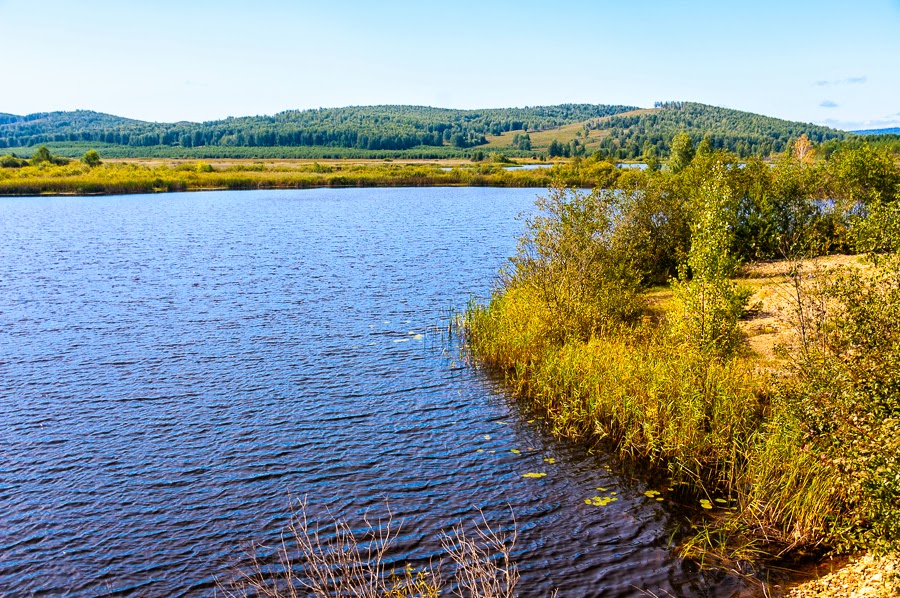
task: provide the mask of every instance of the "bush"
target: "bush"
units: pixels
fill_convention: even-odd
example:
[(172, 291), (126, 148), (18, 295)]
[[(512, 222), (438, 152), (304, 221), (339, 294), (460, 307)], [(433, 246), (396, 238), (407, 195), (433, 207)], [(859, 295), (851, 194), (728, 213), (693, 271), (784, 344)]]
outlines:
[(632, 321), (641, 314), (642, 306), (639, 293), (639, 277), (623, 256), (618, 254), (613, 239), (614, 222), (617, 212), (617, 193), (599, 189), (589, 194), (559, 186), (550, 187), (547, 196), (537, 199), (538, 214), (526, 220), (526, 231), (519, 243), (517, 255), (511, 259), (513, 270), (504, 283), (504, 288), (526, 288), (547, 308), (549, 334), (559, 342), (572, 338), (586, 339), (603, 328), (614, 327), (620, 323)]
[(0, 167), (5, 168), (20, 168), (27, 165), (27, 160), (17, 158), (14, 154), (8, 154), (0, 157)]
[(102, 163), (98, 152), (92, 149), (85, 152), (81, 159), (81, 162), (91, 168), (98, 166)]

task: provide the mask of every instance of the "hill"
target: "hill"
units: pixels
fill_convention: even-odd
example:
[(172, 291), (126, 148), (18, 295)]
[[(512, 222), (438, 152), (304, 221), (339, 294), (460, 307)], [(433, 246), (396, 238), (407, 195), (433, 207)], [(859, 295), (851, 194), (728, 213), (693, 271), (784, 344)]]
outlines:
[(199, 147), (232, 147), (261, 148), (286, 147), (323, 147), (375, 151), (406, 150), (417, 147), (450, 147), (462, 149), (486, 143), (486, 136), (516, 129), (540, 130), (626, 111), (633, 107), (575, 104), (542, 107), (477, 110), (458, 110), (413, 106), (377, 106), (288, 111), (271, 116), (240, 117), (202, 123), (153, 123), (130, 120), (92, 112), (60, 112), (8, 118), (8, 122), (0, 124), (0, 147), (26, 147), (40, 144), (85, 142), (146, 148), (163, 146), (187, 149)]
[(93, 146), (106, 157), (323, 158), (457, 157), (496, 152), (512, 156), (568, 156), (595, 153), (620, 159), (636, 159), (653, 150), (658, 156), (667, 156), (669, 140), (678, 132), (687, 131), (697, 143), (706, 136), (713, 147), (732, 150), (741, 155), (767, 155), (785, 150), (790, 140), (804, 133), (815, 142), (845, 139), (846, 132), (695, 103), (670, 102), (648, 109), (616, 105), (573, 104), (501, 109), (461, 110), (414, 106), (370, 106), (287, 111), (271, 116), (239, 117), (201, 123), (153, 123), (89, 111), (39, 113), (23, 116), (0, 114), (0, 149), (29, 154), (32, 148), (45, 143), (58, 154), (76, 156)]

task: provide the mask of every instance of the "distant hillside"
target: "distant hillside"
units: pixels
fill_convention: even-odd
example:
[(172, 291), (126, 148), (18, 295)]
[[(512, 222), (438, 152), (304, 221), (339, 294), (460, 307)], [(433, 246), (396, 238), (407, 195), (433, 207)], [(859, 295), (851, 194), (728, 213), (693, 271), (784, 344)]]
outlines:
[(877, 129), (872, 129), (860, 130), (852, 131), (852, 133), (860, 135), (871, 135), (900, 134), (900, 127), (895, 127), (891, 128)]
[(94, 146), (106, 157), (308, 157), (450, 157), (496, 152), (514, 156), (568, 156), (595, 153), (620, 159), (640, 158), (649, 150), (664, 158), (668, 153), (668, 144), (676, 133), (686, 131), (699, 143), (705, 136), (713, 147), (732, 150), (743, 156), (782, 152), (794, 138), (804, 133), (815, 142), (845, 139), (846, 132), (695, 103), (670, 102), (648, 109), (614, 105), (569, 104), (507, 109), (458, 110), (415, 106), (376, 106), (287, 111), (271, 116), (240, 117), (202, 123), (151, 123), (88, 111), (42, 113), (23, 116), (0, 114), (0, 150), (29, 154), (32, 148), (44, 143), (63, 155), (76, 155)]
[(486, 144), (486, 136), (516, 129), (540, 130), (632, 110), (629, 106), (566, 104), (529, 108), (473, 110), (457, 110), (412, 106), (369, 106), (282, 112), (273, 116), (240, 117), (202, 123), (149, 123), (86, 111), (39, 114), (12, 118), (0, 125), (0, 148), (24, 147), (50, 143), (92, 142), (135, 147), (165, 146), (186, 148), (203, 147), (305, 147), (314, 146), (363, 150), (404, 150), (421, 146), (439, 147), (447, 145), (460, 149)]
[(622, 114), (599, 120), (590, 124), (590, 128), (602, 132), (598, 147), (620, 157), (642, 156), (650, 146), (655, 146), (659, 155), (667, 155), (669, 148), (669, 142), (678, 132), (688, 132), (697, 144), (705, 137), (714, 149), (728, 149), (742, 156), (759, 155), (765, 156), (784, 151), (792, 140), (805, 133), (814, 143), (845, 138), (847, 133), (826, 127), (774, 118), (741, 111), (687, 102), (668, 102), (657, 104), (655, 109), (642, 111), (632, 114)]

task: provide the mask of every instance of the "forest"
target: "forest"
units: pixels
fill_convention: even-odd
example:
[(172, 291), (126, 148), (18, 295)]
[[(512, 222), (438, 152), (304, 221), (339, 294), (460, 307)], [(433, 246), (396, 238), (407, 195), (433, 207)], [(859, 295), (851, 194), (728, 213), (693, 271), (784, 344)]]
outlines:
[(135, 121), (87, 111), (35, 114), (23, 117), (0, 115), (0, 149), (63, 142), (87, 142), (145, 148), (159, 146), (186, 148), (205, 147), (330, 147), (363, 150), (403, 150), (421, 146), (438, 147), (446, 145), (459, 149), (485, 144), (487, 136), (515, 130), (540, 130), (633, 110), (627, 106), (566, 104), (544, 107), (477, 110), (457, 110), (412, 106), (379, 106), (287, 111), (271, 116), (242, 117), (202, 123), (152, 123)]
[(77, 157), (93, 147), (109, 158), (310, 158), (413, 158), (432, 159), (473, 156), (478, 152), (498, 152), (510, 157), (549, 158), (597, 155), (620, 160), (663, 160), (670, 152), (669, 142), (677, 132), (686, 132), (695, 144), (730, 151), (741, 157), (755, 156), (768, 157), (784, 151), (793, 140), (804, 134), (813, 142), (837, 144), (857, 136), (833, 129), (695, 103), (663, 102), (648, 110), (631, 106), (579, 104), (480, 110), (457, 110), (415, 106), (370, 106), (287, 111), (271, 116), (240, 117), (201, 123), (151, 123), (88, 111), (41, 113), (24, 116), (0, 114), (0, 150), (27, 156), (38, 146), (45, 145), (58, 155)]

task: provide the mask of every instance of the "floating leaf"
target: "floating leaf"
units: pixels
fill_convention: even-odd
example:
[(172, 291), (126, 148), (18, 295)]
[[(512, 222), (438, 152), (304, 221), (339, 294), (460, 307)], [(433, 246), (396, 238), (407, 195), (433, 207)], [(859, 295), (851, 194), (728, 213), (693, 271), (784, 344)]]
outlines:
[(484, 434), (484, 439), (487, 440), (491, 440), (491, 435), (487, 434), (485, 436)]
[(541, 478), (546, 476), (548, 474), (544, 473), (526, 473), (521, 476), (524, 478)]
[(530, 424), (534, 423), (535, 420), (531, 419), (533, 420), (527, 420), (526, 423)]
[(608, 489), (604, 487), (597, 487), (596, 489), (602, 492), (604, 492)]
[(659, 491), (653, 490), (648, 490), (643, 493), (643, 494), (649, 498), (653, 498), (659, 495), (660, 493)]
[(700, 506), (704, 509), (712, 509), (713, 507), (712, 503), (707, 499), (701, 499), (700, 502)]
[(421, 340), (424, 338), (423, 334), (416, 334), (411, 337), (415, 340)]
[(484, 451), (484, 449), (477, 449), (476, 453), (483, 453)]
[(656, 501), (660, 502), (664, 501), (664, 499), (660, 497), (659, 497), (655, 499)]
[(555, 458), (545, 458), (542, 460), (546, 463), (551, 464), (555, 464)]
[(727, 502), (727, 500), (721, 498), (717, 498), (716, 497), (715, 502), (721, 504), (726, 504)]
[(516, 449), (511, 449), (511, 451), (510, 452), (514, 454), (520, 454), (521, 452), (520, 450)]
[(615, 497), (608, 497), (594, 496), (588, 501), (591, 505), (601, 507), (605, 507), (610, 503), (619, 500)]

